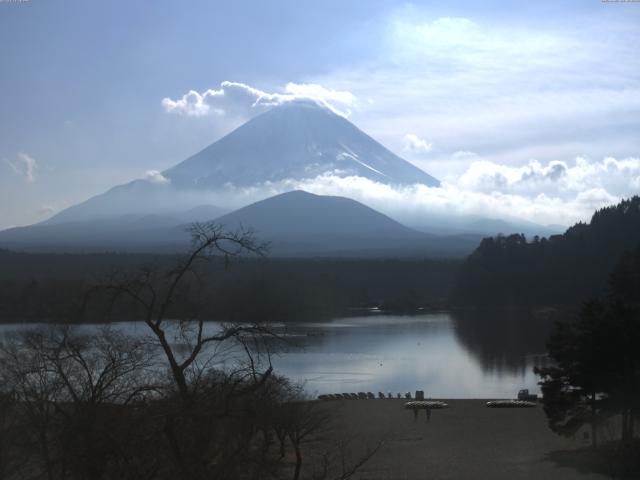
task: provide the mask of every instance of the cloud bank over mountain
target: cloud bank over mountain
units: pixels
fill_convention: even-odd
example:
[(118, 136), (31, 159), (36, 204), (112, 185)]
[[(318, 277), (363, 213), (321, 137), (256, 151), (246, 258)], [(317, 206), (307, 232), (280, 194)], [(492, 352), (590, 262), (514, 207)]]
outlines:
[(330, 109), (335, 113), (347, 117), (352, 113), (349, 107), (353, 106), (356, 100), (354, 95), (347, 91), (338, 91), (326, 88), (317, 84), (305, 84), (287, 83), (283, 93), (269, 93), (240, 82), (225, 81), (220, 84), (220, 89), (208, 89), (202, 92), (191, 90), (178, 99), (174, 100), (168, 97), (162, 99), (162, 105), (167, 112), (196, 117), (211, 115), (224, 115), (231, 112), (249, 118), (272, 107), (298, 100), (312, 100)]
[[(309, 179), (285, 179), (274, 182), (258, 183), (238, 189), (238, 199), (232, 200), (228, 189), (216, 201), (240, 205), (244, 202), (257, 200), (293, 189), (300, 189), (319, 194), (344, 196), (353, 198), (397, 218), (413, 223), (421, 216), (479, 215), (500, 218), (519, 218), (542, 224), (569, 225), (577, 221), (588, 219), (595, 209), (611, 204), (636, 193), (640, 187), (640, 159), (633, 157), (618, 159), (611, 157), (595, 160), (580, 156), (572, 162), (561, 160), (540, 161), (533, 159), (521, 164), (498, 163), (469, 150), (455, 150), (439, 162), (462, 164), (464, 169), (457, 175), (450, 175), (440, 188), (428, 188), (422, 185), (397, 187), (354, 176), (336, 175), (329, 171)], [(297, 85), (290, 83), (285, 86), (282, 93), (268, 93), (247, 84), (225, 81), (219, 90), (209, 90), (201, 94), (193, 91), (176, 101), (165, 98), (163, 104), (167, 111), (189, 115), (192, 110), (204, 109), (207, 115), (229, 111), (250, 117), (264, 110), (296, 100), (312, 100), (336, 112), (340, 106), (358, 106), (355, 96), (347, 91), (339, 91), (320, 85)], [(428, 157), (435, 146), (415, 133), (403, 135), (401, 152), (423, 158)], [(451, 19), (436, 25), (434, 36), (444, 35), (442, 29), (464, 30), (478, 27)]]
[(443, 182), (439, 189), (418, 184), (401, 187), (383, 184), (358, 176), (341, 177), (329, 173), (305, 180), (289, 179), (208, 194), (207, 201), (235, 207), (287, 191), (298, 189), (321, 195), (343, 196), (357, 200), (396, 219), (413, 225), (420, 223), (420, 219), (438, 216), (442, 218), (469, 215), (496, 218), (519, 218), (544, 225), (570, 225), (578, 221), (587, 221), (596, 209), (616, 203), (621, 199), (637, 194), (640, 183), (640, 159), (632, 158), (617, 160), (609, 157), (598, 162), (577, 157), (573, 166), (562, 162), (550, 162), (546, 166), (534, 161), (523, 167), (513, 167), (482, 161), (472, 163), (457, 182)]
[(416, 213), (469, 214), (498, 217), (518, 217), (538, 223), (568, 225), (580, 220), (587, 220), (595, 210), (636, 194), (640, 189), (640, 158), (617, 159), (610, 157), (597, 161), (579, 157), (572, 164), (561, 161), (551, 161), (546, 164), (533, 160), (522, 166), (502, 165), (487, 161), (474, 161), (456, 181), (442, 183), (441, 188), (427, 188), (417, 185), (409, 188), (393, 189), (383, 185), (376, 185), (357, 179), (340, 180), (329, 176), (317, 179), (305, 186), (312, 192), (350, 196), (389, 213), (393, 210), (399, 215), (404, 208)]
[(595, 209), (615, 203), (621, 198), (631, 196), (635, 191), (615, 195), (600, 187), (595, 187), (569, 195), (560, 196), (541, 192), (528, 195), (511, 192), (507, 189), (487, 191), (467, 189), (455, 184), (443, 182), (440, 187), (429, 187), (419, 184), (402, 187), (387, 185), (361, 177), (339, 177), (329, 173), (306, 181), (288, 180), (273, 183), (269, 182), (239, 189), (232, 196), (230, 191), (212, 196), (210, 201), (245, 203), (291, 190), (298, 189), (321, 195), (336, 195), (355, 199), (402, 222), (411, 225), (421, 224), (421, 220), (436, 216), (454, 222), (456, 216), (466, 215), (492, 218), (521, 219), (544, 225), (558, 225), (569, 226), (575, 222), (588, 220)]

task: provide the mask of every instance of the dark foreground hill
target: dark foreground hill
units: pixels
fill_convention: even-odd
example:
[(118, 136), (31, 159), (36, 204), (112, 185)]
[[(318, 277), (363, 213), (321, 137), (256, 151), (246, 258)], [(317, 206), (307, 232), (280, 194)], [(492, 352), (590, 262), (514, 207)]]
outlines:
[(456, 296), (458, 302), (479, 305), (521, 305), (577, 304), (587, 298), (601, 295), (605, 291), (609, 275), (625, 252), (636, 249), (640, 243), (640, 197), (635, 196), (616, 205), (597, 210), (589, 223), (579, 223), (570, 228), (563, 234), (540, 239), (536, 237), (529, 241), (521, 234), (486, 238), (467, 260), (460, 273)]
[[(462, 257), (470, 253), (480, 240), (478, 235), (437, 236), (415, 231), (356, 201), (342, 197), (322, 196), (299, 191), (293, 191), (271, 197), (215, 219), (229, 230), (248, 228), (254, 230), (257, 240), (271, 242), (270, 256), (299, 257), (321, 256), (328, 257)], [(190, 244), (189, 224), (176, 225), (175, 221), (163, 216), (125, 216), (109, 219), (43, 224), (0, 231), (0, 247), (23, 250), (78, 252), (97, 252), (104, 251), (173, 253), (186, 250)]]
[(349, 257), (409, 257), (413, 256), (458, 257), (468, 254), (479, 241), (479, 236), (437, 236), (415, 231), (360, 203), (344, 197), (320, 196), (301, 191), (293, 191), (258, 202), (221, 217), (216, 221), (232, 229), (246, 227), (254, 229), (258, 238), (271, 242), (271, 254), (275, 256), (326, 256)]

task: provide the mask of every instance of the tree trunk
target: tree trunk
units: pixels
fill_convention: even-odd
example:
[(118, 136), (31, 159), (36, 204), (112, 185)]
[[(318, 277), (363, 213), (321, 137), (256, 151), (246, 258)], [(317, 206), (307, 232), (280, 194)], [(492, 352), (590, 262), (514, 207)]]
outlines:
[(185, 479), (193, 479), (197, 478), (190, 469), (182, 454), (182, 449), (179, 441), (176, 437), (174, 415), (170, 414), (165, 417), (165, 422), (163, 432), (167, 440), (176, 465), (179, 471), (183, 473)]
[(622, 415), (622, 443), (625, 445), (629, 445), (633, 438), (633, 422), (634, 424), (633, 416), (633, 412), (629, 409), (624, 409)]
[(592, 413), (591, 428), (592, 446), (594, 449), (597, 448), (598, 443), (597, 442), (597, 419), (596, 414), (597, 416), (596, 409), (596, 395), (595, 391), (592, 395)]
[(48, 480), (52, 480), (55, 478), (53, 470), (52, 462), (50, 456), (48, 445), (48, 441), (46, 437), (46, 432), (41, 431), (39, 437), (40, 435), (40, 442), (42, 446), (42, 453), (45, 466), (47, 472), (47, 476)]
[(281, 430), (276, 430), (276, 434), (279, 441), (279, 443), (280, 459), (284, 458), (285, 454), (285, 447), (286, 435), (285, 433), (280, 431)]
[(190, 398), (188, 385), (183, 371), (178, 364), (170, 345), (166, 338), (164, 331), (151, 323), (147, 323), (155, 334), (158, 339), (167, 359), (169, 363), (172, 374), (181, 398), (187, 404)]
[(293, 480), (299, 480), (300, 473), (301, 471), (302, 461), (302, 457), (299, 444), (295, 443), (294, 444), (296, 459), (296, 463), (294, 475)]

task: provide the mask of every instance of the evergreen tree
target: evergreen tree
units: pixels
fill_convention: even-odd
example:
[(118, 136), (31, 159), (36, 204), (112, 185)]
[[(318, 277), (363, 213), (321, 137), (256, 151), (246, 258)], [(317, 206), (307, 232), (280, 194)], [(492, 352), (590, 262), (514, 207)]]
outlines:
[(637, 277), (640, 273), (640, 248), (633, 254), (625, 254), (611, 277), (609, 295), (603, 300), (590, 301), (584, 304), (576, 321), (568, 323), (557, 323), (546, 346), (554, 366), (535, 369), (540, 376), (544, 407), (550, 427), (555, 433), (571, 436), (586, 424), (591, 425), (593, 446), (597, 444), (597, 424), (619, 414), (621, 421), (621, 441), (627, 445), (633, 439), (635, 420), (640, 413), (640, 313)]

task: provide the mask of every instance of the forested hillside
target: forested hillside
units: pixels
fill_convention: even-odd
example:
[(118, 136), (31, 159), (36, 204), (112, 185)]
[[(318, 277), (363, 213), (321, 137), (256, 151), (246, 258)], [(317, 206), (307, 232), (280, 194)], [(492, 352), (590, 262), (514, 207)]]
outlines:
[(565, 304), (576, 304), (586, 298), (601, 295), (605, 290), (609, 274), (624, 253), (636, 249), (640, 242), (640, 197), (635, 196), (616, 205), (596, 211), (588, 224), (578, 223), (567, 230), (564, 234), (552, 236), (548, 239), (535, 237), (529, 240), (522, 234), (485, 238), (464, 264), (459, 275), (455, 292), (455, 303), (478, 305), (496, 305), (519, 306)]

